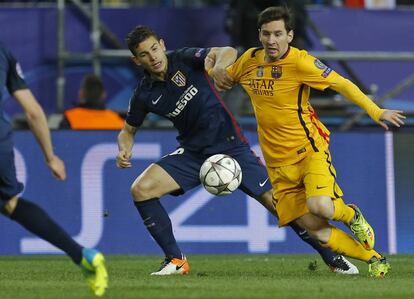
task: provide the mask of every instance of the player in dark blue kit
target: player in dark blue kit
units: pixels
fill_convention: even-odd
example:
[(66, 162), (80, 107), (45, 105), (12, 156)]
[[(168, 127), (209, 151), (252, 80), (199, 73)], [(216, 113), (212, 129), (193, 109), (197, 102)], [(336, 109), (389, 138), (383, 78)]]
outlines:
[[(72, 259), (74, 263), (80, 266), (93, 293), (97, 296), (103, 296), (107, 287), (107, 273), (105, 268), (103, 255), (94, 249), (84, 248), (76, 242), (61, 228), (37, 205), (17, 196), (23, 189), (23, 185), (17, 180), (14, 159), (11, 124), (6, 119), (5, 115), (0, 106), (0, 209), (2, 213), (20, 224), (29, 231), (64, 251)], [(4, 45), (0, 43), (0, 100), (5, 86), (22, 107), (24, 111), (31, 130), (35, 136), (43, 152), (47, 165), (57, 180), (64, 180), (66, 176), (65, 167), (62, 160), (54, 154), (49, 130), (44, 112), (25, 83), (21, 69), (12, 54)]]
[[(272, 193), (266, 169), (251, 150), (236, 121), (226, 108), (205, 71), (205, 58), (214, 59), (216, 67), (221, 65), (227, 66), (231, 61), (235, 50), (231, 47), (206, 49), (200, 48), (186, 48), (167, 53), (164, 43), (149, 27), (139, 26), (128, 34), (127, 42), (135, 63), (144, 68), (145, 76), (139, 83), (131, 99), (125, 125), (118, 137), (119, 153), (117, 157), (117, 166), (123, 168), (131, 167), (131, 153), (137, 128), (141, 125), (146, 115), (151, 112), (170, 120), (179, 133), (177, 139), (179, 146), (177, 150), (152, 164), (134, 181), (131, 190), (135, 205), (149, 232), (165, 253), (165, 259), (158, 271), (151, 273), (156, 275), (187, 274), (190, 269), (188, 261), (178, 246), (174, 237), (170, 218), (158, 199), (167, 194), (179, 195), (199, 185), (199, 170), (205, 159), (214, 154), (220, 153), (230, 155), (238, 161), (243, 172), (243, 179), (239, 189), (257, 200), (276, 216), (272, 201)], [(325, 262), (336, 272), (349, 274), (358, 272), (357, 268), (343, 257), (327, 250), (319, 245), (315, 240), (309, 238), (308, 233), (292, 223), (292, 227), (301, 238), (315, 248), (322, 256)]]

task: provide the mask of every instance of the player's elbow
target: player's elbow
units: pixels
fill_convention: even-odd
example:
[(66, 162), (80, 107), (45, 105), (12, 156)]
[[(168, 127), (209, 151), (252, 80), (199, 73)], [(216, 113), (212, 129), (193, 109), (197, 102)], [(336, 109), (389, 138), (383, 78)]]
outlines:
[(45, 118), (44, 112), (43, 111), (40, 106), (36, 105), (29, 109), (25, 110), (25, 114), (26, 118), (29, 123), (36, 123), (39, 121), (40, 121)]

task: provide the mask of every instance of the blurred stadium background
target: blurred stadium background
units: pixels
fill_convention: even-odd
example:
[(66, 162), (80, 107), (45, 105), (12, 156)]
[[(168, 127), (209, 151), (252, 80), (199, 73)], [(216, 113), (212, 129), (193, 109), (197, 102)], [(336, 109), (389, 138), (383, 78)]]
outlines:
[[(381, 10), (369, 1), (298, 1), (306, 10), (308, 19), (304, 23), (308, 38), (307, 48), (339, 72), (350, 78), (382, 105), (388, 108), (404, 110), (408, 117), (406, 128), (385, 133), (345, 100), (334, 94), (314, 93), (312, 102), (323, 120), (333, 132), (332, 151), (346, 201), (358, 203), (376, 230), (378, 251), (392, 253), (414, 253), (413, 216), (414, 209), (412, 175), (414, 164), (414, 37), (414, 1), (375, 1)], [(124, 39), (127, 33), (137, 24), (145, 24), (154, 28), (166, 42), (169, 49), (187, 46), (204, 47), (231, 45), (241, 47), (231, 34), (232, 21), (239, 20), (241, 25), (242, 11), (229, 10), (230, 1), (138, 1), (106, 0), (100, 1), (59, 0), (55, 1), (0, 1), (0, 40), (8, 45), (22, 65), (27, 81), (48, 115), (50, 128), (56, 129), (64, 109), (71, 107), (76, 100), (80, 81), (84, 74), (93, 72), (102, 76), (108, 95), (108, 107), (125, 115), (129, 98), (141, 73), (130, 62)], [(82, 244), (100, 249), (108, 254), (161, 254), (138, 218), (128, 189), (135, 177), (152, 161), (174, 150), (176, 145), (175, 134), (169, 124), (150, 116), (144, 124), (145, 131), (137, 133), (133, 169), (120, 171), (115, 166), (117, 132), (100, 131), (88, 132), (53, 130), (56, 152), (67, 162), (68, 180), (63, 183), (53, 181), (42, 160), (41, 154), (22, 117), (15, 101), (6, 95), (2, 102), (16, 128), (16, 155), (19, 177), (25, 184), (25, 196), (38, 202)], [(162, 201), (171, 215), (177, 239), (187, 254), (268, 253), (314, 253), (289, 230), (279, 229), (264, 209), (240, 193), (215, 199), (199, 188), (179, 198), (166, 198)], [(0, 218), (0, 233), (7, 241), (0, 244), (0, 255), (57, 253), (56, 250), (5, 219)], [(231, 105), (245, 130), (252, 146), (259, 152), (254, 121), (248, 101), (241, 101), (236, 105)], [(252, 28), (242, 26), (242, 35)]]

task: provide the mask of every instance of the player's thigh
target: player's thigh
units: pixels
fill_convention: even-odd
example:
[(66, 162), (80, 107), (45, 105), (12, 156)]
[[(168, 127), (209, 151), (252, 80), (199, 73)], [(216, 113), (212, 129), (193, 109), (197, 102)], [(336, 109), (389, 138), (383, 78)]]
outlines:
[(306, 195), (304, 186), (302, 182), (301, 167), (300, 163), (274, 168), (269, 167), (268, 170), (269, 175), (273, 188), (273, 196), (276, 201), (276, 208), (279, 219), (279, 225), (282, 226), (286, 225), (290, 222), (295, 220), (308, 213), (309, 213), (306, 203)]
[(240, 146), (242, 147), (237, 147), (232, 150), (226, 152), (226, 154), (232, 157), (237, 160), (240, 165), (242, 172), (242, 181), (239, 187), (242, 191), (252, 197), (257, 199), (263, 194), (267, 191), (271, 190), (272, 188), (266, 168), (258, 156), (256, 156), (252, 150), (247, 146)]
[(179, 188), (170, 193), (173, 195), (179, 195), (184, 193), (187, 191), (200, 185), (199, 173), (201, 165), (207, 157), (198, 153), (190, 152), (182, 148), (180, 148), (172, 153), (163, 157), (155, 163), (159, 166), (172, 178)]
[(9, 200), (13, 198), (23, 190), (23, 184), (18, 181), (16, 175), (16, 171), (14, 161), (14, 154), (12, 149), (8, 151), (0, 151), (0, 209), (3, 209), (3, 207)]
[(339, 198), (343, 196), (343, 193), (336, 180), (336, 171), (332, 163), (330, 152), (328, 150), (320, 152), (315, 153), (306, 159), (305, 171), (304, 176), (304, 183), (306, 191), (306, 198), (313, 197), (326, 196), (332, 198)]

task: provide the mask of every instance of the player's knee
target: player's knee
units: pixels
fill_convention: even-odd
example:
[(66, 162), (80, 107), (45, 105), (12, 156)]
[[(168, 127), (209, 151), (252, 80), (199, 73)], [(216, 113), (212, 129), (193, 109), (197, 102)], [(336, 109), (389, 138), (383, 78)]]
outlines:
[(156, 195), (152, 194), (154, 189), (154, 185), (151, 180), (141, 180), (137, 179), (132, 185), (130, 190), (133, 197), (134, 201), (144, 201), (148, 199), (152, 198)]
[(323, 196), (318, 196), (314, 197), (311, 197), (307, 199), (307, 205), (310, 212), (315, 215), (322, 217), (326, 219), (330, 219), (332, 217), (333, 211), (331, 207), (332, 205), (332, 201), (329, 197)]
[(11, 216), (13, 213), (17, 205), (18, 201), (18, 197), (16, 196), (7, 201), (6, 203), (1, 210), (2, 213), (7, 216)]

